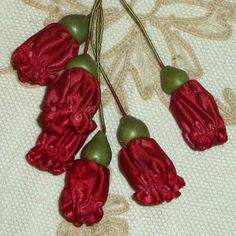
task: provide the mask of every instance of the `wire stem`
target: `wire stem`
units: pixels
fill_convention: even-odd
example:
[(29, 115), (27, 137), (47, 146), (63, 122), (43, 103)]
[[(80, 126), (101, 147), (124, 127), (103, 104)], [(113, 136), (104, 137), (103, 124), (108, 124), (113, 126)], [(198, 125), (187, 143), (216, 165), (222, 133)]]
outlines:
[[(124, 108), (120, 100), (111, 83), (110, 82), (110, 81), (104, 69), (100, 63), (98, 64), (99, 66), (99, 70), (103, 76), (104, 79), (113, 97), (114, 98), (117, 105), (122, 115), (123, 116), (127, 116), (127, 113), (126, 113)], [(93, 42), (92, 44), (92, 50), (95, 55), (95, 46)]]
[[(104, 19), (103, 12), (102, 1), (101, 1), (98, 15), (96, 29), (96, 38), (97, 56), (97, 61), (98, 75), (98, 79), (101, 85), (101, 79), (99, 67), (101, 56), (101, 52), (103, 36), (104, 26)], [(102, 131), (105, 133), (106, 133), (106, 127), (104, 115), (103, 104), (102, 99), (101, 102), (99, 109), (99, 115), (101, 126)]]
[(120, 0), (121, 3), (132, 18), (136, 24), (137, 24), (144, 36), (147, 42), (155, 57), (160, 67), (163, 68), (165, 67), (164, 64), (161, 59), (153, 44), (151, 39), (146, 30), (144, 26), (139, 18), (128, 3), (124, 0)]
[(89, 32), (88, 35), (87, 39), (85, 43), (84, 52), (82, 53), (87, 54), (88, 53), (89, 45), (92, 38), (92, 32)]
[[(98, 79), (100, 82), (101, 78), (101, 74), (102, 74), (105, 81), (115, 100), (120, 111), (123, 116), (127, 115), (124, 109), (118, 96), (109, 80), (107, 75), (100, 62), (102, 43), (103, 34), (104, 28), (104, 18), (102, 4), (102, 0), (98, 0), (98, 3), (96, 1), (95, 4), (98, 4), (94, 9), (95, 9), (96, 13), (95, 17), (91, 18), (91, 27), (90, 29), (91, 35), (94, 31), (94, 26), (96, 31), (95, 43), (94, 40), (91, 40), (91, 47), (97, 63), (98, 71)], [(104, 118), (103, 109), (102, 102), (99, 110), (99, 114), (101, 123), (101, 126), (105, 126), (105, 122)], [(96, 27), (95, 24), (95, 20), (96, 22)]]
[(91, 10), (89, 16), (88, 14), (89, 22), (89, 31), (87, 39), (85, 43), (84, 54), (86, 54), (87, 53), (89, 49), (89, 45), (92, 40), (93, 36), (94, 23), (96, 19), (95, 20), (96, 16), (96, 13), (100, 5), (102, 0), (95, 0), (94, 4)]
[(126, 113), (120, 100), (111, 83), (110, 82), (110, 81), (104, 69), (101, 64), (100, 64), (99, 68), (107, 85), (115, 100), (120, 111), (123, 116), (127, 116), (127, 113)]
[[(99, 0), (95, 2), (94, 12), (92, 12), (93, 17), (90, 23), (90, 34), (91, 40), (92, 38), (93, 33), (94, 29), (94, 26), (96, 32), (94, 54), (97, 65), (98, 75), (98, 81), (101, 82), (99, 67), (101, 55), (102, 41), (103, 37), (104, 25), (104, 19), (102, 5), (102, 0)], [(103, 108), (102, 100), (99, 109), (99, 117), (100, 121), (101, 129), (105, 134), (106, 132), (106, 127)], [(93, 40), (90, 41), (92, 41), (92, 45), (93, 44)]]

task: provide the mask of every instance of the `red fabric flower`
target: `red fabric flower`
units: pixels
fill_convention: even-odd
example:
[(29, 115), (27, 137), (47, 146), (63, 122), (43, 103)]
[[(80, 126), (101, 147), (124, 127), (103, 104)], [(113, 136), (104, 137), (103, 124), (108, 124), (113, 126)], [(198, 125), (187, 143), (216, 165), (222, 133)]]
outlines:
[(19, 79), (23, 82), (27, 82), (33, 84), (37, 84), (44, 85), (56, 79), (57, 77), (57, 72), (63, 69), (69, 59), (78, 54), (79, 45), (76, 41), (71, 35), (64, 27), (64, 26), (58, 23), (54, 23), (47, 26), (43, 29), (31, 37), (20, 46), (15, 51), (12, 56), (12, 63), (13, 67), (17, 70)]
[(135, 190), (134, 197), (140, 204), (147, 205), (159, 204), (165, 201), (170, 201), (180, 195), (179, 189), (183, 187), (185, 183), (183, 179), (177, 175), (176, 170), (172, 162), (169, 158), (164, 152), (154, 139), (148, 138), (137, 138), (130, 141), (126, 146), (121, 149), (119, 156), (119, 162), (121, 170), (128, 180), (130, 184)]
[(49, 85), (44, 99), (42, 109), (43, 107), (42, 117), (44, 125), (43, 131), (39, 137), (34, 148), (31, 149), (27, 155), (27, 161), (32, 165), (42, 170), (48, 171), (54, 174), (60, 174), (67, 170), (71, 166), (75, 156), (86, 140), (88, 134), (96, 128), (96, 123), (92, 120), (92, 116), (95, 114), (99, 107), (101, 99), (100, 85), (93, 75), (79, 68), (75, 68), (67, 70), (54, 82)]
[(73, 131), (67, 130), (59, 137), (47, 132), (42, 132), (38, 138), (36, 145), (28, 153), (26, 157), (27, 161), (33, 166), (39, 169), (44, 171), (48, 171), (56, 175), (60, 174), (66, 171), (72, 164), (74, 160), (75, 156), (86, 140), (87, 135), (76, 135)]
[(84, 135), (88, 134), (96, 128), (96, 123), (91, 119), (98, 109), (101, 101), (101, 95), (99, 83), (95, 77), (91, 73), (87, 72), (84, 69), (74, 68), (73, 69), (69, 69), (64, 72), (57, 81), (49, 85), (44, 99), (43, 106), (42, 119), (44, 123), (44, 129), (48, 131), (52, 132), (57, 135), (62, 135), (65, 129), (72, 129), (75, 133)]
[(93, 224), (98, 222), (102, 219), (103, 215), (103, 210), (102, 208), (107, 200), (109, 187), (109, 179), (110, 173), (109, 169), (103, 166), (98, 164), (94, 161), (90, 161), (85, 159), (74, 161), (73, 165), (68, 171), (66, 175), (65, 182), (65, 186), (61, 194), (60, 201), (59, 203), (61, 212), (64, 217), (78, 227), (85, 223), (89, 224)]
[(209, 148), (215, 145), (224, 144), (227, 140), (227, 134), (226, 129), (223, 118), (221, 117), (216, 103), (212, 95), (207, 91), (195, 80), (190, 80), (179, 88), (173, 93), (171, 98), (170, 109), (174, 116), (177, 122), (182, 130), (184, 139), (192, 149), (199, 150), (204, 150)]

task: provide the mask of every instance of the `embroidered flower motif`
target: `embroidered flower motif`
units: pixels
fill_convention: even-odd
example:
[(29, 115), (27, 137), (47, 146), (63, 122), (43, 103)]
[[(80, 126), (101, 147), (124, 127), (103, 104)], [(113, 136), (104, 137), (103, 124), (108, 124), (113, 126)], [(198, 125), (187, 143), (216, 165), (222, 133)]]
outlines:
[(72, 57), (78, 54), (79, 45), (66, 29), (60, 24), (56, 23), (52, 23), (34, 35), (25, 42), (19, 47), (15, 51), (12, 56), (12, 65), (17, 71), (20, 81), (25, 82), (32, 84), (37, 84), (44, 85), (56, 79), (58, 75), (56, 74), (60, 71), (65, 68), (66, 62)]
[(180, 196), (179, 189), (185, 185), (185, 181), (181, 177), (177, 175), (176, 170), (172, 162), (169, 158), (164, 152), (154, 139), (148, 138), (137, 138), (130, 141), (126, 146), (121, 149), (119, 156), (119, 162), (121, 170), (128, 180), (131, 185), (135, 190), (134, 197), (138, 202), (144, 205), (148, 205), (159, 204), (165, 201), (169, 201)]
[(218, 105), (221, 109), (221, 113), (224, 118), (225, 121), (227, 125), (236, 125), (236, 95), (235, 91), (229, 88), (225, 88), (223, 92), (224, 100), (225, 98), (226, 103), (222, 102), (220, 99), (216, 99), (216, 101)]

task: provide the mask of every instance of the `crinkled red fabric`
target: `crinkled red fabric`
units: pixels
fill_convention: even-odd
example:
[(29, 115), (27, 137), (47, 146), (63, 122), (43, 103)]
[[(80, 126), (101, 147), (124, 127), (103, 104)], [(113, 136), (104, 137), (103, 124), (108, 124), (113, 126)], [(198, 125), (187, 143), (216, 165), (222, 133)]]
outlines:
[(101, 101), (101, 95), (99, 83), (95, 77), (91, 73), (87, 72), (84, 69), (74, 68), (66, 70), (54, 83), (49, 85), (43, 102), (43, 111), (41, 115), (44, 125), (44, 129), (57, 135), (62, 135), (65, 129), (69, 129), (73, 130), (76, 134), (81, 135), (87, 135), (96, 128), (96, 123), (92, 120), (92, 116), (97, 112)]
[(32, 84), (37, 84), (44, 85), (49, 83), (57, 78), (57, 72), (65, 68), (67, 61), (78, 54), (79, 45), (76, 41), (71, 35), (64, 27), (64, 26), (58, 23), (52, 23), (47, 26), (43, 29), (31, 37), (20, 46), (15, 51), (12, 56), (12, 63), (13, 67), (17, 70), (19, 79), (23, 82), (26, 82)]
[(75, 68), (67, 70), (54, 82), (48, 86), (42, 106), (43, 111), (41, 117), (44, 125), (43, 130), (37, 141), (35, 146), (29, 152), (26, 157), (28, 162), (35, 167), (41, 170), (48, 171), (54, 174), (60, 174), (67, 170), (71, 166), (76, 154), (81, 148), (90, 132), (96, 128), (96, 125), (92, 118), (97, 111), (99, 107), (101, 99), (101, 95), (99, 83), (93, 75), (79, 68)]
[(190, 80), (178, 89), (173, 93), (171, 98), (170, 109), (178, 124), (182, 130), (184, 139), (191, 148), (195, 150), (204, 150), (212, 147), (213, 146), (225, 143), (227, 140), (227, 134), (225, 124), (223, 119), (220, 114), (216, 103), (212, 95), (208, 91), (204, 89), (200, 83), (195, 80)]
[(87, 135), (78, 135), (74, 133), (74, 132), (70, 130), (66, 130), (63, 135), (59, 137), (47, 132), (42, 132), (39, 136), (35, 146), (28, 153), (26, 157), (27, 161), (33, 166), (41, 170), (50, 172), (53, 174), (58, 175), (66, 171), (72, 164), (74, 160), (75, 156), (86, 140)]
[(165, 201), (170, 201), (180, 195), (179, 189), (183, 187), (185, 183), (184, 179), (177, 175), (175, 167), (170, 159), (161, 148), (154, 139), (148, 138), (136, 138), (138, 139), (131, 140), (126, 146), (122, 148), (119, 154), (119, 160), (120, 168), (123, 173), (128, 180), (130, 184), (135, 190), (134, 197), (135, 200), (144, 205), (148, 205), (159, 204)]
[(94, 161), (90, 161), (85, 159), (75, 160), (72, 167), (68, 171), (66, 175), (65, 182), (65, 186), (61, 194), (60, 200), (59, 202), (61, 214), (69, 221), (78, 227), (84, 224), (93, 224), (98, 222), (102, 219), (103, 215), (103, 210), (102, 208), (107, 200), (109, 187), (109, 181), (110, 173), (109, 169), (99, 164)]

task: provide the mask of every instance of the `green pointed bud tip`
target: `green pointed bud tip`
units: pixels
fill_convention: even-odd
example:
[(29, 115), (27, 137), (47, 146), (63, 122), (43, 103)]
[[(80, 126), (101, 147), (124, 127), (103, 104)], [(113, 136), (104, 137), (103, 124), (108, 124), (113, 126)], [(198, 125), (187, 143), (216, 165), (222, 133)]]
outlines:
[(88, 36), (89, 30), (89, 20), (87, 16), (85, 15), (66, 15), (68, 16), (64, 16), (59, 22), (61, 24), (65, 26), (65, 27), (69, 32), (75, 39), (77, 42), (81, 44), (85, 42)]
[(97, 78), (98, 74), (97, 70), (97, 66), (95, 62), (92, 57), (88, 54), (84, 54), (73, 57), (69, 60), (66, 65), (66, 68), (70, 69), (71, 68), (82, 68), (87, 71), (91, 73)]
[(133, 139), (140, 137), (150, 137), (149, 131), (147, 127), (144, 122), (134, 117), (128, 115), (126, 116), (125, 116), (120, 119), (120, 123), (117, 132), (117, 138), (121, 146), (125, 146), (130, 141)]
[(81, 158), (85, 159), (92, 160), (96, 161), (97, 163), (102, 165), (106, 167), (110, 164), (112, 156), (112, 152), (107, 137), (105, 133), (101, 131), (97, 131), (99, 132), (93, 137), (91, 141), (87, 143), (81, 152)]
[(161, 82), (161, 86), (163, 91), (168, 94), (172, 94), (173, 92), (184, 84), (189, 80), (189, 77), (187, 73), (183, 70), (170, 66), (166, 66), (161, 70), (160, 74)]

